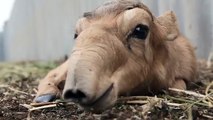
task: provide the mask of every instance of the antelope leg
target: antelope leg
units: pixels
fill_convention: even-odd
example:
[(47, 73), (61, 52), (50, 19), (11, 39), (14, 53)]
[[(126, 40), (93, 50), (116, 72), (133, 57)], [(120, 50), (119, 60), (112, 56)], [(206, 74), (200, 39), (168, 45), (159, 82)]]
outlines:
[(52, 70), (47, 74), (45, 78), (41, 80), (38, 87), (38, 91), (36, 96), (34, 100), (34, 102), (50, 102), (54, 100), (55, 99), (60, 97), (63, 89), (67, 74), (68, 66), (68, 60), (63, 63), (63, 64)]
[(183, 89), (181, 90), (186, 90), (186, 84), (184, 80), (182, 79), (175, 79), (175, 81), (172, 86), (172, 88)]

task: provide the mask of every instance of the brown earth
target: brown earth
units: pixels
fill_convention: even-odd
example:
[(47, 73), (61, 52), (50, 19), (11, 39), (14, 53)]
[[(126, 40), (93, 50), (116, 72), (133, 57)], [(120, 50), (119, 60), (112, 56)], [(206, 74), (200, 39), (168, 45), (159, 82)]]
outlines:
[[(67, 105), (59, 105), (56, 107), (45, 109), (37, 110), (30, 112), (28, 110), (23, 104), (30, 104), (35, 96), (35, 89), (38, 84), (38, 80), (42, 78), (49, 70), (57, 66), (59, 62), (24, 62), (22, 63), (4, 63), (0, 64), (0, 120), (22, 120), (26, 119), (39, 120), (74, 120), (81, 119), (85, 120), (104, 119), (102, 120), (111, 119), (116, 119), (120, 120), (129, 119), (135, 120), (146, 119), (167, 119), (195, 119), (213, 119), (213, 108), (210, 108), (210, 101), (209, 104), (203, 103), (201, 99), (196, 97), (192, 95), (180, 94), (173, 95), (169, 92), (165, 92), (165, 94), (156, 96), (159, 98), (163, 98), (164, 99), (156, 104), (149, 103), (144, 105), (139, 103), (129, 104), (125, 102), (120, 102), (116, 104), (112, 109), (107, 110), (100, 114), (95, 114), (85, 111), (76, 105), (75, 104)], [(213, 81), (213, 67), (207, 68), (205, 60), (199, 63), (199, 82), (192, 84), (190, 90), (205, 95), (205, 91), (207, 86)], [(183, 104), (183, 106), (177, 107), (166, 104), (169, 103), (174, 103)], [(213, 88), (211, 87), (209, 92), (213, 93)]]

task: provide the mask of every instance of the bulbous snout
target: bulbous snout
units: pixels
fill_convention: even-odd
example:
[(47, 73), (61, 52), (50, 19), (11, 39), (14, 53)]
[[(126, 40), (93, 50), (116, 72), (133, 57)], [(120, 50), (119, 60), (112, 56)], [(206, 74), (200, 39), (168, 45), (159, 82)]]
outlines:
[[(71, 56), (70, 68), (68, 71), (68, 75), (65, 84), (63, 92), (63, 95), (62, 95), (64, 99), (70, 101), (70, 100), (77, 103), (81, 106), (87, 110), (91, 110), (95, 112), (97, 111), (101, 111), (109, 107), (115, 103), (117, 99), (116, 85), (115, 87), (114, 82), (111, 78), (112, 73), (107, 69), (103, 69), (104, 67), (106, 68), (98, 58), (100, 58), (95, 55), (92, 55), (93, 52), (89, 52), (83, 53), (79, 52), (81, 53), (76, 53)], [(88, 60), (84, 58), (88, 56)], [(82, 57), (81, 54), (85, 54)], [(92, 56), (94, 57), (89, 57)]]
[(63, 96), (65, 100), (70, 100), (77, 103), (83, 107), (87, 110), (90, 110), (94, 112), (102, 112), (100, 111), (104, 110), (114, 104), (117, 99), (117, 95), (114, 87), (112, 83), (110, 86), (104, 89), (97, 91), (93, 92), (86, 90), (88, 88), (84, 88), (84, 90), (80, 89), (75, 89), (71, 88), (64, 90)]
[(76, 45), (71, 54), (70, 59), (69, 67), (67, 77), (65, 85), (63, 92), (63, 98), (66, 100), (71, 100), (79, 104), (86, 109), (102, 110), (103, 110), (111, 106), (116, 102), (118, 94), (117, 85), (115, 81), (116, 79), (115, 74), (120, 66), (124, 65), (127, 59), (124, 55), (125, 53), (120, 50), (123, 46), (116, 36), (113, 36), (106, 31), (106, 30), (101, 27), (96, 27), (94, 26), (83, 31), (78, 37), (76, 41)]

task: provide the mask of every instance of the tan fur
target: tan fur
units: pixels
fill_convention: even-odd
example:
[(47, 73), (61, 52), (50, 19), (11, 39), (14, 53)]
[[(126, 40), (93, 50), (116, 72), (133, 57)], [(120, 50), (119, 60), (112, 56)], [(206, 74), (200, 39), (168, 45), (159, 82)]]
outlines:
[[(63, 92), (64, 95), (68, 90), (75, 89), (83, 91), (88, 96), (82, 103), (84, 108), (93, 108), (96, 110), (102, 110), (114, 104), (119, 95), (129, 95), (151, 93), (155, 94), (170, 87), (173, 87), (181, 89), (186, 89), (186, 85), (187, 83), (195, 80), (196, 72), (196, 60), (193, 48), (187, 39), (180, 34), (174, 13), (170, 11), (156, 18), (151, 13), (149, 9), (137, 0), (115, 0), (105, 4), (88, 14), (77, 23), (76, 33), (78, 34), (78, 38), (76, 40), (76, 44), (68, 61), (49, 73), (39, 85), (39, 90), (37, 97), (44, 94), (56, 94), (60, 96), (61, 92), (57, 87), (64, 79), (67, 76)], [(138, 24), (146, 25), (150, 28), (148, 35), (144, 41), (136, 38), (129, 38), (129, 35)], [(93, 105), (88, 106), (86, 105), (92, 103), (101, 97), (112, 84), (113, 87), (109, 94), (101, 100)], [(55, 81), (53, 76), (55, 76)]]

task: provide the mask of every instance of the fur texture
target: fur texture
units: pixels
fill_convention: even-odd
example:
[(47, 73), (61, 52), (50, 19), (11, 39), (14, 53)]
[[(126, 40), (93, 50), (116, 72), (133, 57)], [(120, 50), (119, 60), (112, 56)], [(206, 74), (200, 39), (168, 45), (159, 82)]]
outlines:
[[(77, 22), (76, 29), (76, 33), (78, 36), (76, 39), (76, 44), (69, 59), (63, 64), (51, 72), (40, 82), (38, 96), (52, 94), (59, 96), (62, 94), (62, 89), (58, 88), (59, 84), (66, 78), (63, 94), (65, 97), (71, 90), (80, 91), (85, 95), (83, 100), (78, 101), (84, 108), (92, 108), (96, 110), (102, 110), (107, 108), (115, 103), (119, 95), (133, 95), (138, 94), (142, 95), (148, 93), (154, 94), (172, 87), (182, 89), (186, 89), (187, 83), (195, 80), (196, 74), (196, 60), (193, 47), (186, 38), (181, 35), (179, 31), (176, 18), (173, 12), (169, 11), (158, 17), (154, 17), (148, 8), (138, 0), (112, 0), (99, 7), (93, 11), (87, 13)], [(144, 39), (139, 39), (131, 36), (137, 25), (145, 25), (149, 29), (147, 37)]]

